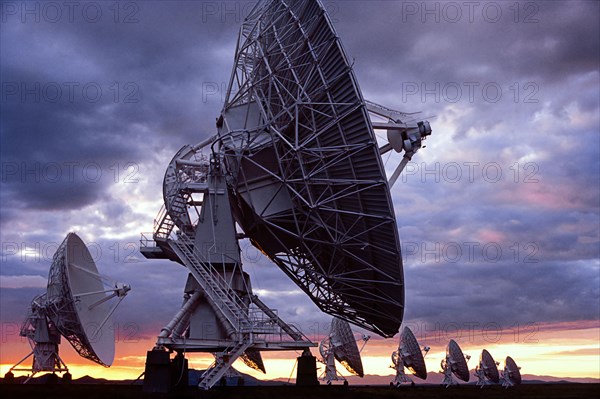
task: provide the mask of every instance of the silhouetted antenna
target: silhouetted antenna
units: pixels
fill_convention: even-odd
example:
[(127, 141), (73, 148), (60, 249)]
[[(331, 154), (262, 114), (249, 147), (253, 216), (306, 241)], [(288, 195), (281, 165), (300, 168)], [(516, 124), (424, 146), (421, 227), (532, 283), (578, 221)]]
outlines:
[(404, 368), (408, 369), (411, 373), (422, 380), (426, 380), (427, 376), (427, 371), (424, 356), (428, 352), (430, 348), (426, 346), (421, 349), (416, 338), (409, 327), (405, 327), (400, 337), (398, 350), (392, 353), (392, 359), (393, 367), (396, 371), (396, 376), (390, 384), (397, 387), (404, 383), (409, 383), (414, 386), (414, 381), (404, 373)]
[(520, 369), (512, 358), (509, 355), (505, 360), (505, 366), (502, 372), (501, 378), (502, 386), (507, 388), (513, 386), (521, 384), (522, 380)]
[(484, 349), (481, 354), (480, 358), (479, 363), (476, 367), (475, 371), (475, 375), (478, 379), (477, 384), (481, 386), (488, 385), (494, 383), (496, 384), (499, 383), (500, 377), (498, 369), (498, 363), (494, 361), (493, 357), (491, 355), (488, 351)]
[(468, 382), (470, 377), (467, 362), (471, 357), (468, 355), (464, 355), (459, 345), (454, 340), (450, 340), (447, 346), (446, 353), (446, 357), (442, 360), (441, 365), (444, 378), (442, 385), (448, 387), (452, 385), (458, 385), (458, 382), (453, 378), (455, 377), (463, 381)]
[(335, 364), (335, 360), (342, 364), (347, 371), (362, 378), (364, 374), (360, 353), (366, 343), (371, 337), (364, 335), (362, 338), (363, 344), (360, 350), (358, 347), (357, 342), (347, 321), (336, 318), (332, 320), (330, 335), (321, 341), (319, 348), (322, 357), (322, 361), (325, 365), (325, 369), (322, 376), (322, 380), (329, 384), (333, 381), (340, 380), (346, 381), (345, 377), (338, 373)]
[[(67, 366), (59, 356), (59, 347), (61, 334), (70, 343), (80, 356), (107, 367), (112, 364), (115, 352), (115, 335), (112, 314), (130, 290), (130, 285), (115, 282), (100, 274), (88, 249), (80, 238), (74, 233), (69, 233), (56, 251), (50, 268), (46, 293), (34, 298), (19, 335), (28, 338), (32, 347), (32, 352), (10, 369), (9, 374), (13, 371), (31, 371), (30, 375), (25, 382), (39, 372), (66, 373), (64, 377), (70, 379)], [(17, 367), (33, 355), (32, 367), (28, 368)], [(111, 307), (109, 300), (116, 298)]]

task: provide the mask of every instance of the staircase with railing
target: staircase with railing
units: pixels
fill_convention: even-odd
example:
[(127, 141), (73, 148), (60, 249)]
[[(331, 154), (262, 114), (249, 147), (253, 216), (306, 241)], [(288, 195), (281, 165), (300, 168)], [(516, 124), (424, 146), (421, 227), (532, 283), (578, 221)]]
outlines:
[(164, 205), (163, 205), (160, 210), (158, 215), (155, 221), (153, 237), (155, 241), (166, 241), (172, 232), (175, 226), (175, 224), (171, 218)]
[(227, 283), (220, 273), (206, 260), (201, 258), (200, 254), (194, 250), (193, 241), (183, 233), (179, 232), (177, 240), (169, 240), (169, 244), (174, 251), (185, 264), (201, 287), (204, 292), (211, 302), (217, 304), (223, 315), (227, 320), (232, 328), (237, 332), (246, 331), (250, 331), (252, 325), (251, 321), (245, 311), (240, 305), (243, 301), (233, 290), (229, 288)]
[(241, 334), (242, 339), (231, 348), (217, 355), (212, 367), (207, 370), (203, 375), (201, 380), (198, 386), (202, 389), (210, 389), (218, 381), (219, 381), (240, 355), (251, 346), (252, 342), (248, 334)]
[(184, 184), (178, 180), (177, 182), (169, 191), (167, 197), (169, 198), (168, 205), (163, 205), (160, 210), (159, 214), (155, 220), (154, 233), (154, 239), (158, 241), (166, 241), (170, 236), (176, 224), (181, 230), (181, 228), (191, 224), (191, 222), (187, 213), (187, 203), (191, 195), (188, 191), (184, 190)]

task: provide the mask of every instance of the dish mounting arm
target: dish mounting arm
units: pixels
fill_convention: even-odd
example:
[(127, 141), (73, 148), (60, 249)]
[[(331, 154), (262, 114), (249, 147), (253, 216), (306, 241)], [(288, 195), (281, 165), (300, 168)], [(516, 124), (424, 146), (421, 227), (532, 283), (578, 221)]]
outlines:
[(368, 112), (372, 115), (387, 120), (385, 121), (372, 121), (372, 125), (375, 130), (387, 130), (387, 135), (388, 143), (379, 148), (381, 155), (393, 150), (399, 153), (404, 151), (404, 155), (402, 160), (389, 179), (390, 188), (394, 185), (401, 173), (413, 156), (420, 148), (424, 148), (422, 143), (432, 132), (431, 127), (428, 121), (416, 121), (415, 117), (419, 113), (405, 113), (393, 110), (378, 104), (367, 101), (365, 103)]

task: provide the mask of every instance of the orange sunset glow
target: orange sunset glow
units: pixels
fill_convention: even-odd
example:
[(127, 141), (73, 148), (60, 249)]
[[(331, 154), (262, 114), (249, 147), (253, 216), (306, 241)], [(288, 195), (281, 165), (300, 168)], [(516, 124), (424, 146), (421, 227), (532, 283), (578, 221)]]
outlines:
[[(514, 330), (496, 331), (483, 333), (475, 329), (448, 332), (431, 330), (424, 334), (415, 333), (422, 345), (429, 345), (431, 349), (425, 358), (429, 372), (440, 372), (440, 361), (445, 355), (445, 346), (448, 339), (456, 339), (460, 343), (464, 353), (473, 357), (469, 362), (471, 370), (475, 366), (481, 350), (485, 348), (500, 362), (507, 356), (512, 356), (518, 363), (523, 374), (541, 376), (600, 379), (600, 350), (598, 343), (600, 328), (596, 322), (535, 325), (533, 329), (529, 325), (526, 332), (519, 335)], [(61, 358), (65, 361), (73, 378), (78, 378), (86, 375), (113, 380), (136, 379), (144, 370), (146, 351), (155, 346), (152, 339), (135, 339), (130, 342), (116, 342), (116, 352), (114, 364), (109, 369), (80, 358), (68, 344), (63, 344), (60, 349)], [(367, 383), (369, 375), (392, 376), (390, 354), (397, 349), (397, 340), (372, 338), (362, 350), (362, 359)], [(239, 361), (234, 364), (237, 370), (259, 379), (295, 379), (295, 357), (299, 355), (293, 352), (264, 352), (263, 355), (267, 371), (266, 375), (249, 368)], [(1, 353), (2, 357), (0, 371), (3, 375), (19, 360), (28, 353), (29, 347), (26, 340), (12, 335), (4, 337)], [(209, 367), (213, 360), (212, 356), (204, 354), (188, 354), (190, 368), (201, 370)], [(348, 372), (340, 367), (341, 374), (349, 376)], [(312, 349), (313, 354), (319, 357), (317, 349)]]

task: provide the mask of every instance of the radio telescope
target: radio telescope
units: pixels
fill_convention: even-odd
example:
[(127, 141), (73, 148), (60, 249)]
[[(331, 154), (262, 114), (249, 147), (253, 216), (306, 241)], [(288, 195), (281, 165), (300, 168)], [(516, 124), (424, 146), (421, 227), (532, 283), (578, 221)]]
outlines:
[(480, 358), (479, 363), (476, 367), (475, 371), (475, 375), (478, 379), (476, 384), (481, 386), (488, 385), (492, 383), (499, 383), (500, 378), (497, 366), (499, 363), (494, 361), (493, 357), (491, 355), (488, 351), (484, 349), (481, 354)]
[(468, 382), (470, 377), (467, 363), (470, 358), (469, 355), (464, 356), (460, 347), (452, 338), (447, 345), (446, 356), (441, 362), (442, 372), (444, 375), (444, 379), (442, 383), (446, 388), (452, 385), (458, 385), (458, 382), (454, 378), (454, 376), (463, 381)]
[[(12, 371), (27, 371), (32, 372), (25, 382), (40, 372), (65, 373), (63, 377), (67, 382), (71, 378), (66, 365), (58, 354), (61, 334), (81, 356), (108, 368), (113, 362), (115, 350), (115, 338), (112, 314), (130, 290), (130, 285), (115, 282), (104, 276), (100, 275), (89, 251), (81, 239), (74, 233), (69, 233), (56, 251), (50, 268), (46, 293), (35, 297), (32, 301), (25, 321), (20, 331), (21, 336), (28, 338), (32, 351), (9, 370), (6, 377), (12, 379)], [(28, 368), (17, 367), (33, 355), (32, 367)], [(116, 298), (112, 307), (107, 301)]]
[(409, 383), (414, 386), (414, 381), (404, 373), (404, 368), (406, 368), (414, 375), (423, 380), (427, 379), (427, 372), (424, 357), (428, 352), (430, 348), (426, 346), (421, 349), (414, 335), (409, 327), (405, 327), (401, 333), (398, 350), (392, 353), (392, 368), (396, 370), (396, 376), (390, 385), (398, 387), (404, 383)]
[[(203, 378), (199, 387), (209, 389), (223, 376), (239, 356), (249, 365), (264, 371), (260, 350), (303, 350), (315, 345), (295, 328), (286, 323), (253, 294), (249, 276), (243, 271), (238, 241), (245, 237), (300, 287), (322, 311), (388, 338), (397, 334), (404, 312), (404, 283), (399, 238), (390, 190), (407, 162), (421, 148), (422, 142), (432, 132), (428, 122), (418, 120), (419, 115), (400, 112), (364, 100), (351, 65), (323, 5), (317, 0), (292, 1), (266, 0), (258, 2), (242, 24), (224, 106), (216, 122), (217, 133), (193, 146), (185, 146), (177, 152), (167, 168), (163, 183), (164, 206), (157, 217), (151, 240), (142, 235), (141, 253), (148, 258), (166, 258), (183, 264), (190, 272), (182, 307), (159, 335), (155, 349), (148, 354), (145, 382), (147, 391), (162, 390), (170, 384), (153, 377), (168, 359), (163, 350), (216, 353), (216, 362)], [(393, 150), (404, 156), (388, 180), (381, 156)], [(386, 131), (386, 142), (379, 145), (375, 131)]]
[(509, 355), (505, 360), (505, 365), (504, 369), (501, 374), (501, 378), (502, 386), (507, 388), (513, 386), (521, 384), (522, 380), (520, 369), (512, 358)]
[(349, 323), (338, 318), (333, 318), (331, 326), (331, 330), (328, 337), (324, 338), (320, 343), (319, 348), (325, 368), (322, 378), (329, 385), (332, 381), (343, 380), (346, 385), (347, 383), (346, 379), (336, 371), (335, 359), (339, 362), (351, 373), (360, 377), (364, 377), (364, 373), (360, 353), (365, 344), (371, 338), (368, 336), (363, 336), (363, 345), (360, 351), (358, 347)]

